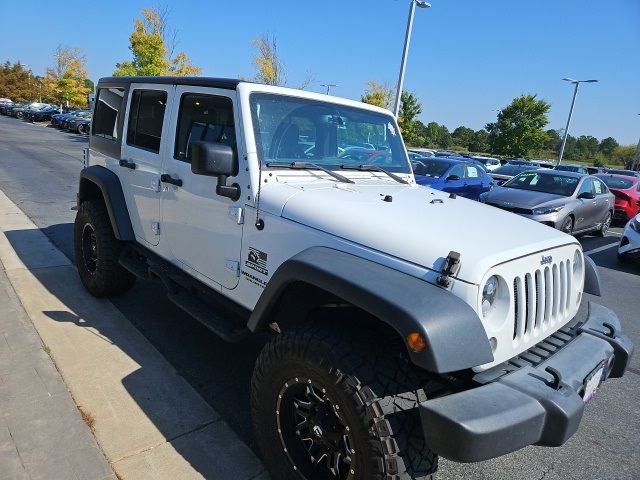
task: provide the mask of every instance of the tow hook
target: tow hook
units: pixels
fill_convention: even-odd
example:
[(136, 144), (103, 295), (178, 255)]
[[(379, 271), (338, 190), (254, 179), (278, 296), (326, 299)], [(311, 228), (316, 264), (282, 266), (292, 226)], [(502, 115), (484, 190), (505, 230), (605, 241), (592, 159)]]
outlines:
[(445, 260), (441, 275), (437, 277), (436, 281), (441, 287), (448, 288), (451, 284), (452, 281), (451, 277), (455, 275), (458, 271), (460, 267), (460, 260), (461, 254), (451, 250)]

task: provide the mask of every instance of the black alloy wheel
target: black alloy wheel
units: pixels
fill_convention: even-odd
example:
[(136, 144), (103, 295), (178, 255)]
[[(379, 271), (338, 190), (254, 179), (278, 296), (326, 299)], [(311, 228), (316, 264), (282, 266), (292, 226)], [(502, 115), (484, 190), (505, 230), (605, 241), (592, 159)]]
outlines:
[(81, 247), (84, 264), (87, 270), (92, 274), (96, 272), (98, 257), (98, 250), (97, 241), (95, 232), (91, 224), (87, 222), (84, 226), (82, 233)]
[(286, 381), (278, 396), (276, 415), (279, 439), (293, 469), (299, 472), (306, 478), (333, 478), (341, 480), (350, 480), (354, 478), (353, 458), (355, 454), (350, 430), (340, 410), (340, 405), (329, 397), (325, 388), (308, 378), (297, 377)]

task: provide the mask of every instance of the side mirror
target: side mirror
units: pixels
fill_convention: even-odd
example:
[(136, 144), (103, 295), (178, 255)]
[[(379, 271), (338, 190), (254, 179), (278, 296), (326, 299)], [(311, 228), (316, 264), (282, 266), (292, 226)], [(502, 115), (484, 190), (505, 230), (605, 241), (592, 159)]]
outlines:
[(577, 198), (580, 199), (595, 199), (595, 194), (594, 194), (591, 192), (583, 192), (579, 194)]
[(455, 181), (460, 180), (460, 177), (457, 175), (449, 175), (446, 179), (446, 181)]
[(191, 143), (191, 167), (192, 173), (199, 175), (214, 176), (218, 178), (218, 183), (216, 187), (216, 193), (221, 196), (227, 197), (235, 201), (240, 198), (240, 186), (236, 183), (230, 186), (226, 185), (227, 176), (236, 176), (238, 173), (239, 165), (237, 155), (234, 149), (226, 145), (201, 141)]

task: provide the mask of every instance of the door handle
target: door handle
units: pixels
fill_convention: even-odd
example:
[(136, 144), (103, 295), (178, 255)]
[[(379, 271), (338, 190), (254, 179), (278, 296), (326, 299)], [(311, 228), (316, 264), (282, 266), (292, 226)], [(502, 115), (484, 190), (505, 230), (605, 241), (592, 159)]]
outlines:
[(180, 187), (183, 185), (183, 181), (180, 179), (175, 179), (170, 176), (170, 175), (166, 174), (162, 174), (160, 178), (160, 182), (167, 183)]
[(128, 168), (133, 170), (136, 169), (136, 164), (132, 161), (122, 159), (119, 161), (119, 165), (122, 167)]

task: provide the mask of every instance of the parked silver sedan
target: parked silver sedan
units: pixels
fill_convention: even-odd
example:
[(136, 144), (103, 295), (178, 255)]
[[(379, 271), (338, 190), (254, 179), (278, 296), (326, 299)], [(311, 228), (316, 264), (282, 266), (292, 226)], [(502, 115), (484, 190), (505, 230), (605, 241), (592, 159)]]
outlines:
[(603, 182), (597, 178), (579, 173), (542, 169), (521, 173), (512, 179), (481, 196), (480, 200), (490, 205), (513, 212), (571, 234), (593, 232), (603, 237), (609, 228), (613, 216), (614, 204), (614, 196)]

